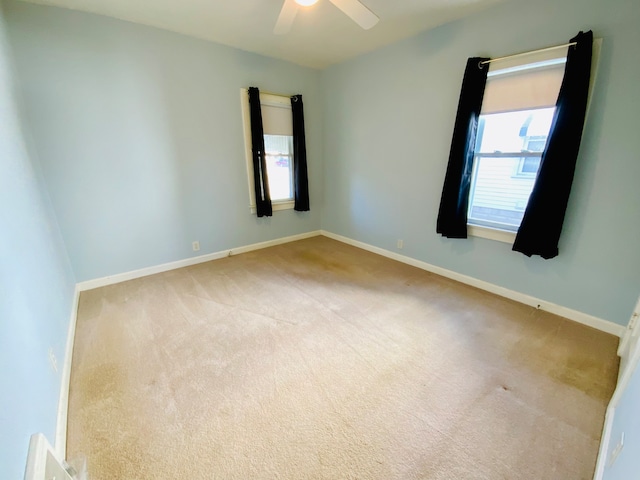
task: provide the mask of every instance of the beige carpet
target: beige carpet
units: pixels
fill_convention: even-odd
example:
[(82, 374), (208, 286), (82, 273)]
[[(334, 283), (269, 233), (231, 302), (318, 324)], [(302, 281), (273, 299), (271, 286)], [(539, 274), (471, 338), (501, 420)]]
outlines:
[(566, 320), (322, 237), (318, 237), (85, 292), (81, 295), (72, 373), (68, 439), (68, 456), (87, 455), (91, 480), (136, 479), (553, 479), (592, 479), (606, 405), (614, 388), (617, 371), (616, 338)]

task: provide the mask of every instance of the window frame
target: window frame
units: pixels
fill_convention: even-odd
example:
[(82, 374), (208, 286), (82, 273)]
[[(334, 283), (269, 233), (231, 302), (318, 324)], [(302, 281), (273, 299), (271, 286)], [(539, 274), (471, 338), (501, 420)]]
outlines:
[[(287, 198), (284, 198), (273, 200), (273, 190), (270, 191), (272, 198), (272, 205), (296, 201), (294, 197), (295, 193), (294, 189), (295, 187), (293, 165), (294, 167), (294, 159), (293, 136), (290, 135), (286, 136), (287, 140), (289, 152), (285, 153), (278, 152), (277, 154), (269, 153), (265, 145), (265, 161), (267, 162), (267, 170), (269, 163), (269, 157), (276, 157), (285, 158), (288, 160), (289, 182), (289, 191), (291, 192), (291, 196)], [(265, 134), (265, 144), (267, 143), (266, 136), (274, 136), (269, 134)], [(270, 175), (269, 178), (273, 178)]]
[[(532, 172), (524, 171), (525, 164), (527, 158), (536, 158), (541, 159), (543, 151), (533, 151), (528, 148), (530, 143), (529, 142), (542, 140), (544, 137), (540, 135), (533, 135), (526, 137), (524, 149), (520, 153), (520, 160), (518, 165), (517, 170), (514, 176), (520, 178), (532, 178), (537, 176), (537, 172)], [(545, 141), (545, 147), (546, 145), (546, 139)], [(548, 135), (546, 138), (548, 139)], [(539, 164), (538, 167), (539, 170)]]
[[(253, 160), (251, 130), (251, 121), (249, 101), (247, 88), (241, 88), (240, 91), (243, 128), (243, 132), (249, 196), (249, 209), (252, 214), (256, 213), (257, 208), (254, 187), (254, 181)], [(291, 100), (290, 96), (272, 94), (260, 92), (260, 104), (262, 105), (280, 108), (287, 108), (291, 113)], [(292, 209), (294, 208), (295, 202), (293, 195), (294, 191), (292, 187), (292, 196), (290, 199), (272, 200), (272, 211), (278, 211)], [(293, 154), (292, 154), (289, 168), (291, 185), (294, 185), (293, 172)]]
[[(479, 150), (486, 127), (485, 120), (481, 115), (479, 119), (479, 125), (476, 137), (476, 149), (474, 156), (468, 208), (467, 227), (467, 231), (468, 235), (476, 236), (489, 239), (514, 243), (517, 232), (517, 229), (513, 230), (505, 224), (503, 229), (498, 222), (492, 222), (488, 220), (474, 219), (473, 223), (470, 215), (473, 205), (473, 192), (475, 191), (480, 159), (519, 158), (518, 165), (513, 168), (512, 179), (529, 179), (534, 178), (537, 174), (521, 172), (522, 165), (525, 157), (541, 158), (543, 152), (532, 152), (524, 149), (524, 144), (522, 149), (518, 151), (507, 151), (483, 152)], [(540, 108), (533, 108), (527, 111), (534, 111)], [(524, 142), (528, 143), (529, 139), (525, 137)], [(540, 136), (531, 136), (538, 140)], [(522, 110), (513, 110), (514, 113)], [(526, 205), (521, 209), (526, 210)]]

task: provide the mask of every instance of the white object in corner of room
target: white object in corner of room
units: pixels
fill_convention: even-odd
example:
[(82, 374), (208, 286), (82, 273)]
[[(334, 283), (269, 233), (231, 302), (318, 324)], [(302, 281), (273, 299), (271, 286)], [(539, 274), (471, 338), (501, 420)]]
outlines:
[[(640, 368), (640, 344), (636, 342), (622, 358), (623, 361), (626, 357), (626, 363), (624, 368), (619, 368), (621, 373), (618, 378), (618, 383), (607, 408), (604, 423), (594, 477), (594, 480), (603, 480), (605, 469), (612, 465), (611, 459), (615, 462), (615, 458), (619, 454), (624, 442), (623, 435), (616, 446), (611, 443), (615, 440), (612, 437), (614, 420), (617, 408), (632, 379), (636, 369)], [(616, 454), (612, 455), (617, 448), (619, 450)], [(639, 304), (637, 308), (640, 307), (640, 299)]]
[(64, 362), (62, 367), (60, 391), (58, 406), (55, 445), (55, 452), (59, 458), (66, 458), (67, 419), (68, 415), (69, 391), (70, 385), (71, 367), (75, 334), (80, 291), (77, 285), (76, 285), (68, 327)]
[(618, 354), (620, 358), (619, 378), (621, 378), (624, 372), (628, 366), (631, 358), (636, 350), (639, 348), (640, 338), (640, 298), (639, 298), (636, 305), (618, 348)]
[(73, 480), (73, 478), (67, 471), (63, 465), (63, 461), (58, 459), (53, 449), (43, 434), (38, 433), (31, 436), (25, 474), (24, 480), (48, 480), (52, 479), (59, 480)]

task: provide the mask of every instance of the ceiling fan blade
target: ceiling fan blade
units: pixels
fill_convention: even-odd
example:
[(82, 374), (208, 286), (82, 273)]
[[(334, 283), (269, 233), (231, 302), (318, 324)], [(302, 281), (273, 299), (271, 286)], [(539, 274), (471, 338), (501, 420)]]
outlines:
[(283, 6), (280, 13), (276, 24), (274, 30), (274, 34), (281, 35), (288, 33), (290, 31), (298, 10), (298, 7), (295, 0), (284, 0)]
[(379, 20), (378, 16), (376, 15), (358, 0), (330, 0), (335, 6), (348, 16), (363, 29), (368, 30), (377, 24)]

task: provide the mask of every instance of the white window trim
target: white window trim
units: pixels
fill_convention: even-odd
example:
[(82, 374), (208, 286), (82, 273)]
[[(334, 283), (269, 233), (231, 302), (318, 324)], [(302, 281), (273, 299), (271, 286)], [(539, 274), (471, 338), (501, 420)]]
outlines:
[(516, 233), (515, 232), (489, 227), (472, 224), (467, 224), (467, 231), (468, 235), (497, 241), (512, 244), (515, 242)]
[[(515, 243), (516, 232), (507, 231), (491, 227), (476, 225), (467, 222), (467, 234), (471, 236), (493, 240), (511, 244)], [(594, 38), (592, 46), (592, 60), (590, 82), (587, 102), (587, 106), (585, 114), (585, 125), (589, 115), (594, 87), (596, 82), (603, 38)], [(498, 70), (492, 74), (511, 73), (519, 67), (512, 69), (506, 69), (502, 71)], [(532, 64), (536, 67), (536, 62)], [(566, 59), (561, 62), (566, 62)]]
[[(241, 88), (240, 90), (242, 113), (246, 163), (249, 195), (249, 207), (250, 213), (255, 214), (257, 211), (254, 184), (253, 157), (252, 150), (251, 125), (250, 109), (247, 88)], [(261, 105), (267, 105), (271, 106), (291, 109), (291, 102), (290, 97), (272, 94), (260, 93), (260, 101)], [(293, 209), (295, 203), (294, 198), (275, 201), (272, 201), (272, 210), (275, 211)]]
[[(294, 209), (295, 200), (285, 200), (283, 201), (272, 201), (272, 211), (277, 211), (290, 209)], [(250, 206), (250, 211), (253, 215), (258, 211), (255, 203), (255, 195), (253, 199), (254, 200), (254, 204)]]

